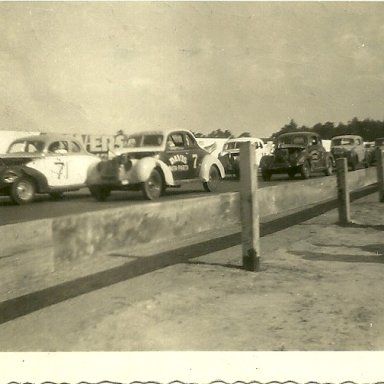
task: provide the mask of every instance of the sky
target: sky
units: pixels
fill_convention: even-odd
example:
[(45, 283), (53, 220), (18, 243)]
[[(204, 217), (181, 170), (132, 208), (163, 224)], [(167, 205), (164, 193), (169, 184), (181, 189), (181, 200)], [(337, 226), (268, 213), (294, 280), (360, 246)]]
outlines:
[(229, 130), (236, 135), (246, 131), (257, 137), (267, 137), (294, 119), (298, 125), (312, 126), (320, 122), (346, 123), (354, 118), (384, 120), (384, 2), (140, 2), (41, 2), (0, 2), (0, 130), (44, 131), (48, 132), (113, 134), (122, 129), (124, 133), (167, 128), (185, 128), (206, 134), (216, 129)]

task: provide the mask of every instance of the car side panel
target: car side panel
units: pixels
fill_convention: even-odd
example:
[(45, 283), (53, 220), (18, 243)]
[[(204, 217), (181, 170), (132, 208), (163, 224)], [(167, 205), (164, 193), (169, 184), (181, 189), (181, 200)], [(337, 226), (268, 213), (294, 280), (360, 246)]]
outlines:
[(210, 169), (213, 165), (217, 167), (220, 173), (220, 177), (223, 178), (225, 177), (225, 171), (223, 166), (220, 161), (213, 156), (208, 154), (204, 156), (200, 169), (199, 176), (203, 181), (209, 181), (209, 173)]

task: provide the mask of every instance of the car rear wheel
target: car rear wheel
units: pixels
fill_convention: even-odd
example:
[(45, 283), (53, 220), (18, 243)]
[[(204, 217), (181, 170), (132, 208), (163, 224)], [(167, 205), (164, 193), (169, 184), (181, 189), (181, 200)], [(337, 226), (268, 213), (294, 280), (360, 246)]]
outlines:
[(104, 186), (91, 186), (90, 185), (89, 190), (92, 196), (93, 197), (98, 201), (104, 201), (109, 197), (110, 193), (111, 192), (109, 188)]
[(11, 187), (10, 192), (10, 196), (14, 203), (19, 205), (26, 204), (32, 202), (35, 196), (36, 188), (34, 182), (28, 178), (22, 177), (15, 180)]
[(356, 156), (353, 156), (351, 160), (351, 170), (354, 171), (357, 169), (357, 165), (358, 161)]
[(218, 170), (216, 166), (211, 166), (209, 173), (209, 179), (208, 181), (203, 183), (203, 188), (204, 186), (205, 191), (210, 192), (214, 192), (217, 190), (220, 180), (220, 175)]
[(267, 170), (262, 170), (262, 177), (263, 181), (269, 181), (271, 180), (271, 176), (272, 176), (271, 172)]
[(153, 169), (148, 179), (143, 183), (142, 184), (142, 190), (144, 197), (148, 200), (155, 200), (159, 198), (165, 190), (164, 183), (162, 176), (158, 170), (157, 169)]
[(288, 170), (288, 176), (290, 180), (291, 178), (291, 180), (295, 178), (296, 171), (292, 170), (290, 170), (289, 172)]
[(305, 161), (300, 167), (300, 173), (303, 179), (308, 179), (310, 176), (310, 166), (308, 162), (309, 161)]

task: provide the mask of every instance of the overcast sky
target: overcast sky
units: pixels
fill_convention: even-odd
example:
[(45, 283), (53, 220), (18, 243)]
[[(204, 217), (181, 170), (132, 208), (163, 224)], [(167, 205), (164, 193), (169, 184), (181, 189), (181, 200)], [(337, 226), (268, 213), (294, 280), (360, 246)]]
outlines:
[(180, 127), (206, 133), (219, 128), (238, 134), (247, 131), (258, 137), (267, 137), (293, 119), (300, 125), (311, 126), (319, 122), (347, 122), (354, 117), (384, 120), (384, 2), (294, 2), (114, 2), (0, 2), (0, 130), (29, 130), (86, 133), (115, 133), (121, 129), (127, 133), (145, 129)]

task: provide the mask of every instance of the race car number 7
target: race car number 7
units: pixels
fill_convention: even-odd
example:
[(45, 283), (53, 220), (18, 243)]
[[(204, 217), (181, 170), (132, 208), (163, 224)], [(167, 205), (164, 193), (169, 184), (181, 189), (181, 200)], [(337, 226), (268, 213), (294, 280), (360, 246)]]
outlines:
[(197, 166), (197, 159), (198, 155), (197, 154), (193, 154), (192, 156), (193, 160), (193, 168), (196, 168)]

